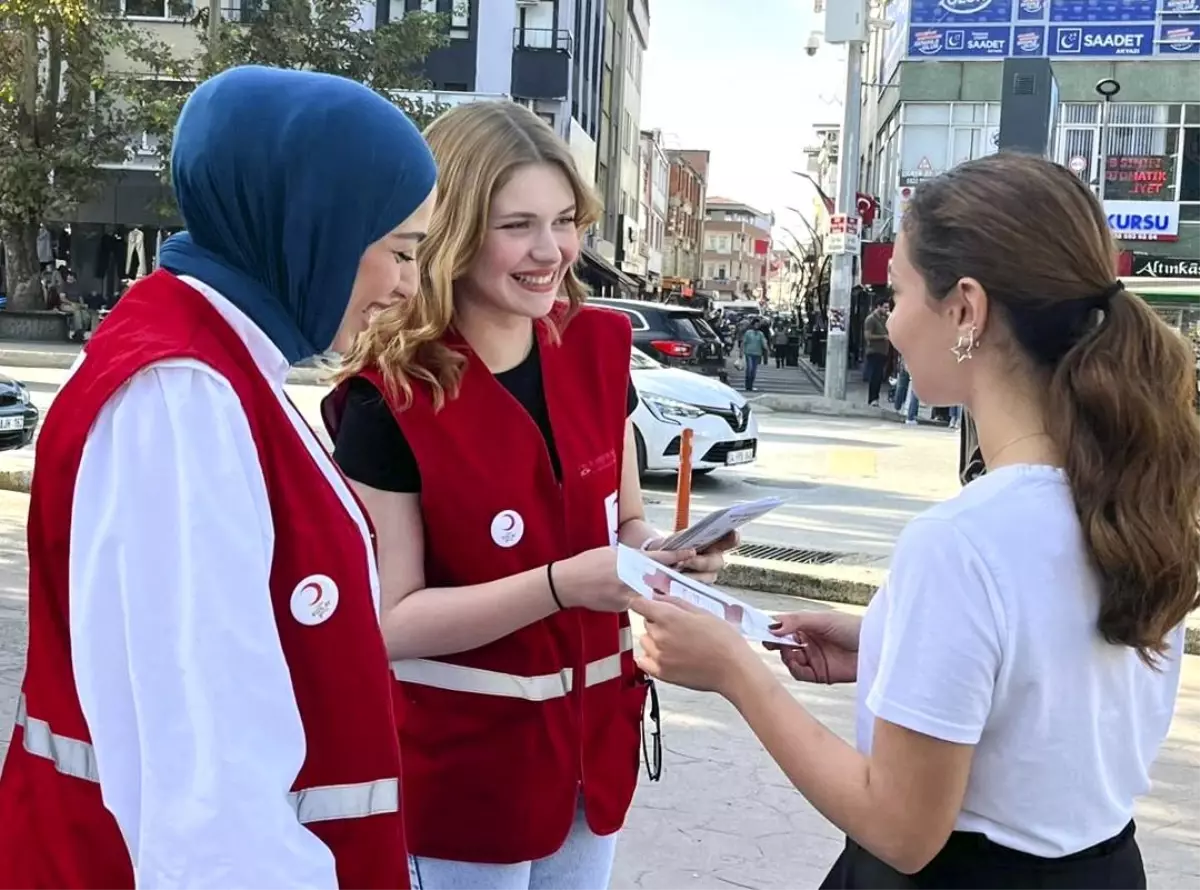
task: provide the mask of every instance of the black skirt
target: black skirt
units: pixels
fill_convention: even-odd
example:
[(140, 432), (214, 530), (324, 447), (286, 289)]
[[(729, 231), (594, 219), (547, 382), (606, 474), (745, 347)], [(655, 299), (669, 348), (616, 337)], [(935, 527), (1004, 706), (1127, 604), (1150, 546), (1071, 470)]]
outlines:
[(1060, 858), (1043, 858), (994, 844), (980, 833), (953, 832), (945, 846), (924, 869), (913, 875), (901, 874), (848, 838), (844, 850), (821, 885), (822, 890), (1043, 890), (1145, 890), (1147, 882), (1140, 850), (1135, 839), (1135, 827), (1132, 821), (1121, 833), (1110, 839), (1078, 853)]

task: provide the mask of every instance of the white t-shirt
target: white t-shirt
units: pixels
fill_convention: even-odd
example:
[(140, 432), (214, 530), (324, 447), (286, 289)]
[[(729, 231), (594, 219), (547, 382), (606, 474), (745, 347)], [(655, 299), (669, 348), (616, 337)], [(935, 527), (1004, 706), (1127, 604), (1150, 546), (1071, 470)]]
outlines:
[(1149, 768), (1167, 734), (1179, 686), (1183, 627), (1172, 638), (1172, 652), (1157, 672), (1145, 666), (1132, 649), (1105, 643), (1096, 627), (1099, 604), (1097, 579), (1088, 559), (1065, 473), (1047, 466), (1004, 466), (974, 481), (954, 498), (927, 511), (909, 524), (897, 542), (888, 581), (873, 599), (862, 626), (858, 673), (857, 733), (859, 750), (869, 753), (875, 717), (938, 739), (976, 746), (958, 830), (980, 832), (997, 844), (1043, 857), (1070, 855), (1116, 835), (1132, 818), (1135, 798), (1150, 789)]

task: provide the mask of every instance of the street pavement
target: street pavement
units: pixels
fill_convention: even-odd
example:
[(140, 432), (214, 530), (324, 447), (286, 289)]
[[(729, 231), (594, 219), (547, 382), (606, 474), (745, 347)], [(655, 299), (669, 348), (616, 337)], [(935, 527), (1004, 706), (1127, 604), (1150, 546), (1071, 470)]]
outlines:
[[(721, 470), (693, 481), (692, 520), (714, 509), (758, 497), (779, 496), (787, 503), (745, 530), (747, 542), (856, 555), (883, 567), (900, 530), (912, 517), (957, 491), (957, 435), (940, 427), (910, 427), (878, 419), (828, 417), (764, 412), (758, 415), (760, 430), (759, 458), (755, 464)], [(45, 412), (68, 372), (51, 368), (0, 367), (0, 371), (26, 383), (37, 406)], [(649, 477), (644, 483), (649, 518), (662, 528), (670, 527), (674, 519), (675, 475)], [(319, 403), (326, 389), (313, 385), (290, 385), (287, 392), (314, 428), (320, 429)], [(32, 469), (33, 449), (0, 454), (0, 469)], [(802, 373), (796, 369), (771, 369), (771, 374)]]
[[(841, 837), (790, 785), (729, 706), (717, 697), (666, 686), (662, 688), (664, 769), (660, 783), (642, 780), (619, 849), (612, 887), (656, 890), (736, 887), (787, 890), (816, 887), (841, 848)], [(1153, 888), (1200, 887), (1200, 657), (1187, 657), (1180, 700), (1171, 735), (1155, 766), (1153, 791), (1138, 807), (1139, 835)], [(0, 761), (6, 754), (23, 666), (26, 635), (26, 571), (24, 521), (29, 499), (25, 495), (0, 491)], [(848, 740), (853, 732), (853, 687), (802, 686), (789, 681), (791, 690), (825, 724)], [(740, 592), (751, 603), (772, 611), (831, 608), (825, 604)], [(763, 653), (782, 680), (787, 677), (774, 658)]]

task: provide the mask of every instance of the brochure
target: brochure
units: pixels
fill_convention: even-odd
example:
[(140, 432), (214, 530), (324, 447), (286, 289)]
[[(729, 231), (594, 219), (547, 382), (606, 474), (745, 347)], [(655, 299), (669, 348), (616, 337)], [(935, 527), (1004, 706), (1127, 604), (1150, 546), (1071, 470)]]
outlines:
[(656, 562), (640, 551), (622, 545), (618, 547), (617, 574), (622, 581), (645, 598), (653, 599), (655, 592), (677, 597), (737, 626), (744, 637), (751, 640), (794, 646), (799, 645), (793, 638), (775, 635), (768, 629), (775, 621), (770, 615), (730, 595)]
[(665, 540), (659, 549), (666, 550), (694, 549), (700, 552), (720, 540), (728, 534), (746, 524), (763, 516), (784, 503), (782, 499), (775, 497), (766, 497), (752, 501), (737, 504), (717, 510), (682, 531), (676, 533)]

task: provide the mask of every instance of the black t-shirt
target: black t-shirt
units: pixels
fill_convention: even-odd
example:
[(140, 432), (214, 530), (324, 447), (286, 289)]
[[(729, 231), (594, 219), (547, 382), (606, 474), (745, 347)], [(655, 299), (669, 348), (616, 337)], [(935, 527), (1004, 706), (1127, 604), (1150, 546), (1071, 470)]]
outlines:
[[(417, 493), (421, 491), (421, 479), (416, 457), (380, 392), (368, 380), (354, 377), (348, 384), (345, 402), (334, 445), (334, 460), (348, 477), (360, 483), (383, 491)], [(543, 385), (541, 365), (536, 346), (519, 365), (496, 375), (497, 379), (525, 409), (542, 432), (556, 476), (561, 479), (561, 468), (553, 436)], [(638, 403), (637, 393), (631, 379), (628, 385), (627, 416), (635, 410)]]

